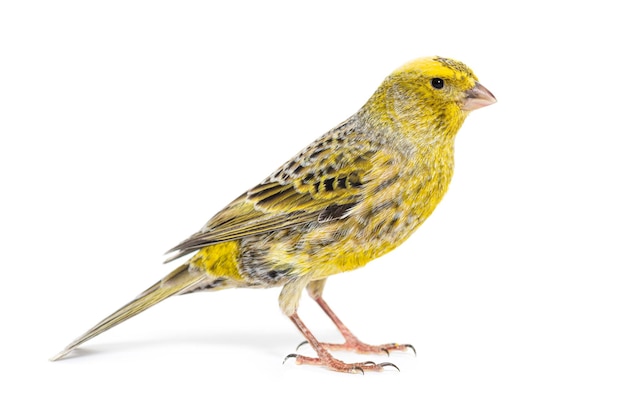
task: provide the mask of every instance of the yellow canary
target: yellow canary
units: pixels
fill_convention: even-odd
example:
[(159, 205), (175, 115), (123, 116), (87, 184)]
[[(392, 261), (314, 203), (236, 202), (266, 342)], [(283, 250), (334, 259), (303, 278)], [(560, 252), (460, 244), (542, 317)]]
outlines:
[[(407, 239), (431, 214), (446, 192), (453, 173), (455, 136), (470, 111), (492, 104), (497, 100), (477, 79), (473, 72), (462, 62), (440, 57), (427, 57), (412, 61), (392, 72), (360, 110), (308, 146), (255, 187), (245, 192), (208, 221), (203, 228), (168, 252), (175, 253), (168, 261), (193, 253), (190, 259), (129, 303), (97, 324), (50, 360), (60, 359), (88, 340), (171, 296), (236, 287), (265, 288), (282, 286), (278, 302), (283, 313), (290, 318), (317, 354), (313, 357), (291, 354), (298, 364), (321, 365), (336, 371), (355, 373), (382, 369), (393, 364), (369, 362), (345, 363), (332, 356), (329, 350), (342, 349), (362, 353), (388, 353), (393, 350), (414, 349), (408, 344), (369, 345), (358, 340), (330, 309), (322, 296), (326, 277), (355, 269), (392, 250)], [(304, 288), (335, 324), (345, 339), (345, 344), (330, 344), (318, 341), (296, 313)]]

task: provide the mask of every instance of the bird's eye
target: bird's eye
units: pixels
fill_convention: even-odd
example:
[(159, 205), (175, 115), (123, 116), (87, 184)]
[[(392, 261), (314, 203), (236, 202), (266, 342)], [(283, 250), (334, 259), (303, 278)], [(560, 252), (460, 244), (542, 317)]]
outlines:
[(431, 85), (436, 89), (442, 89), (444, 86), (444, 80), (440, 78), (433, 78), (431, 81)]

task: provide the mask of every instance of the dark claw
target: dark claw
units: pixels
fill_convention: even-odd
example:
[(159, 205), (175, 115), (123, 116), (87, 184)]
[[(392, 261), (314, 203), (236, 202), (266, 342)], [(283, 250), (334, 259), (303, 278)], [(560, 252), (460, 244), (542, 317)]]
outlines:
[(416, 351), (414, 347), (410, 344), (406, 344), (403, 346), (406, 348), (404, 349), (409, 348), (413, 351), (415, 356), (416, 356)]
[(385, 348), (381, 348), (382, 351), (385, 352), (388, 357), (390, 356), (389, 350)]
[(284, 364), (288, 359), (292, 358), (296, 358), (298, 355), (293, 353), (291, 354), (290, 354), (285, 357), (283, 361), (283, 366)]
[(363, 369), (364, 368), (358, 367), (354, 367), (353, 370), (355, 374), (358, 370), (359, 371), (363, 374), (361, 375), (365, 375), (365, 373)]
[(297, 345), (299, 346), (296, 347), (296, 351), (298, 351), (298, 349), (305, 345), (309, 344), (310, 343), (306, 340), (304, 341)]
[(377, 365), (381, 367), (386, 367), (386, 366), (395, 368), (399, 373), (400, 369), (394, 364), (389, 362), (384, 362)]
[(364, 365), (376, 365), (376, 363), (372, 361), (366, 361), (368, 362), (363, 362)]

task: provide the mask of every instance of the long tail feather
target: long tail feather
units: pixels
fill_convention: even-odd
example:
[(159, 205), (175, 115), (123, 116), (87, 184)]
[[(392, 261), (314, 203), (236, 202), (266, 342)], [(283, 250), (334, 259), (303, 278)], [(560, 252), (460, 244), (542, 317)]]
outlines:
[(80, 345), (92, 338), (102, 333), (173, 295), (182, 294), (195, 288), (207, 281), (207, 277), (205, 273), (198, 271), (190, 271), (188, 265), (184, 264), (176, 269), (164, 279), (156, 283), (132, 301), (97, 324), (70, 344), (62, 351), (49, 360), (55, 361), (64, 357)]

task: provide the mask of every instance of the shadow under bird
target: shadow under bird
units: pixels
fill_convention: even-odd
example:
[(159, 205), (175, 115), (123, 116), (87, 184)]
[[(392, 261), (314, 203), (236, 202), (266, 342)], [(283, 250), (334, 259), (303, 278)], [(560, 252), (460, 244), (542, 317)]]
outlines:
[[(431, 214), (446, 192), (453, 173), (455, 136), (469, 112), (496, 102), (495, 97), (480, 83), (470, 68), (456, 60), (439, 57), (425, 57), (410, 62), (391, 73), (360, 110), (316, 140), (260, 183), (244, 193), (210, 219), (200, 230), (168, 252), (173, 254), (167, 262), (194, 253), (188, 260), (126, 305), (101, 321), (50, 360), (63, 358), (83, 343), (171, 296), (230, 288), (257, 288), (282, 287), (279, 297), (280, 309), (296, 326), (316, 353), (316, 357), (291, 354), (297, 364), (320, 365), (339, 372), (362, 373), (396, 366), (388, 362), (376, 363), (370, 361), (347, 363), (332, 357), (331, 350), (348, 350), (365, 354), (376, 354), (415, 349), (407, 344), (368, 345), (356, 338), (329, 307), (321, 295), (328, 276), (358, 268), (392, 250), (407, 239)], [(297, 310), (301, 294), (305, 289), (334, 323), (345, 339), (345, 343), (333, 344), (318, 341), (298, 315)]]

